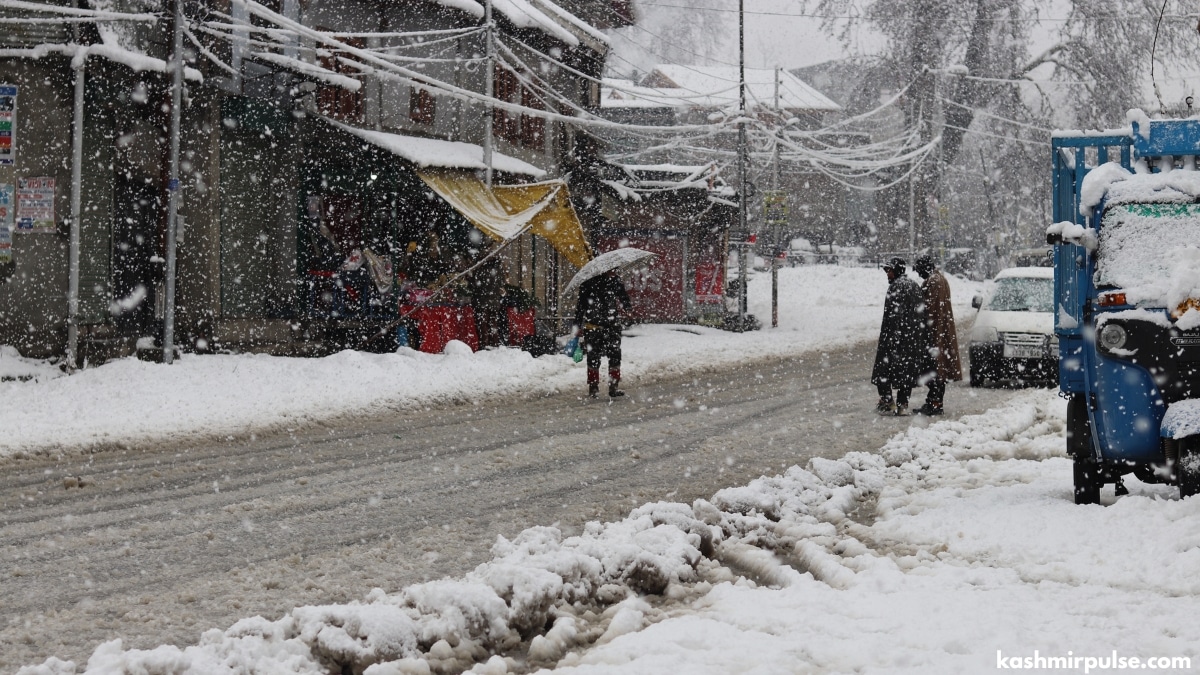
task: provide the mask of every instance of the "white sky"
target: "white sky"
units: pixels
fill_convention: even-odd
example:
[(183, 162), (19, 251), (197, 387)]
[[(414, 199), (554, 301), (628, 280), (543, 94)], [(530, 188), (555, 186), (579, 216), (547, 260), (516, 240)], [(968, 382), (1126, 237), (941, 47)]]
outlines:
[[(753, 68), (800, 68), (847, 56), (875, 53), (882, 48), (882, 35), (859, 29), (848, 46), (828, 34), (812, 8), (805, 8), (800, 0), (753, 0), (746, 3), (746, 65)], [(672, 21), (688, 21), (717, 11), (724, 33), (723, 46), (713, 57), (712, 65), (737, 63), (737, 0), (719, 0), (710, 3), (697, 0), (636, 0), (645, 15), (642, 27), (626, 30), (631, 39), (642, 44), (642, 49), (620, 38), (614, 40), (615, 56), (611, 62), (617, 73), (627, 74), (633, 61), (644, 72), (657, 63), (670, 60), (646, 53), (645, 46), (654, 47), (655, 24), (665, 15)], [(1187, 94), (1196, 95), (1200, 73), (1167, 68), (1161, 63), (1166, 54), (1159, 54), (1155, 76), (1165, 103), (1176, 107)], [(1054, 37), (1053, 31), (1068, 11), (1063, 0), (1051, 0), (1042, 7), (1042, 16), (1047, 20), (1033, 30), (1032, 53), (1049, 47)], [(1158, 105), (1151, 80), (1147, 77), (1143, 90), (1147, 112), (1156, 110)], [(719, 7), (719, 11), (697, 7), (706, 3)], [(705, 65), (699, 57), (687, 63)], [(695, 51), (703, 53), (704, 49), (698, 45)]]
[[(809, 16), (780, 16), (797, 12), (796, 0), (758, 0), (747, 7), (746, 24), (746, 58), (748, 66), (770, 68), (778, 66), (789, 69), (808, 66), (847, 56), (850, 52), (837, 40), (826, 34), (822, 27), (820, 18)], [(868, 36), (865, 40), (860, 38), (852, 48), (854, 53), (870, 52), (877, 45), (877, 36)], [(736, 42), (731, 39), (729, 59), (736, 60)], [(736, 32), (736, 15), (731, 14), (731, 28)]]
[[(825, 34), (820, 17), (800, 14), (802, 9), (798, 0), (756, 0), (746, 6), (746, 64), (753, 68), (799, 68), (843, 57), (850, 53), (838, 40)], [(711, 54), (712, 62), (704, 64), (702, 58), (694, 58), (689, 65), (737, 64), (737, 3), (733, 0), (723, 0), (710, 4), (720, 9), (703, 9), (693, 0), (639, 0), (638, 5), (645, 14), (639, 27), (624, 31), (632, 41), (641, 44), (642, 48), (621, 39), (614, 40), (616, 55), (612, 65), (619, 72), (627, 71), (632, 61), (644, 70), (656, 63), (670, 60), (658, 55), (646, 53), (646, 48), (655, 48), (656, 26), (667, 16), (671, 22), (711, 18), (714, 13), (718, 14), (721, 27), (723, 48)], [(853, 44), (853, 52), (870, 52), (878, 41), (877, 36), (868, 35)], [(703, 54), (708, 51), (702, 46), (695, 45), (696, 52)]]

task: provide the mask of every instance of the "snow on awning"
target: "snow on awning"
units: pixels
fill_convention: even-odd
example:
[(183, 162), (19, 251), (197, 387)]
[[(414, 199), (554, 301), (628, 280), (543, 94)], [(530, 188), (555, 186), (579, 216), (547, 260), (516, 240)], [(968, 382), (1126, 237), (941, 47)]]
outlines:
[[(98, 56), (113, 62), (122, 64), (135, 71), (145, 71), (161, 73), (168, 73), (168, 62), (124, 47), (115, 43), (110, 44), (92, 45), (83, 48), (83, 53), (89, 56)], [(203, 77), (200, 71), (190, 67), (184, 67), (184, 74), (186, 79), (194, 81), (202, 81)]]
[[(427, 138), (363, 129), (344, 124), (328, 118), (321, 118), (326, 122), (422, 168), (437, 168), (483, 170), (487, 168), (483, 160), (483, 147), (470, 143)], [(545, 171), (519, 159), (498, 153), (493, 153), (493, 169), (502, 172), (540, 178), (546, 175)]]
[(264, 51), (254, 51), (249, 54), (250, 58), (266, 62), (291, 71), (296, 74), (310, 78), (351, 91), (359, 91), (363, 83), (358, 79), (337, 73), (314, 64), (309, 63), (298, 58)]
[(612, 164), (624, 172), (626, 180), (602, 180), (604, 184), (616, 191), (622, 200), (640, 201), (643, 194), (669, 192), (693, 189), (707, 192), (711, 198), (720, 196), (731, 197), (736, 196), (736, 191), (721, 178), (719, 168), (713, 163), (702, 165), (684, 165), (666, 164), (646, 165)]
[[(89, 57), (99, 57), (128, 67), (137, 72), (146, 71), (160, 73), (168, 73), (167, 64), (164, 60), (153, 57), (115, 45), (98, 44), (90, 45), (64, 44), (43, 44), (27, 48), (12, 48), (0, 49), (0, 58), (13, 58), (40, 59), (52, 54), (60, 54), (71, 57), (76, 64)], [(185, 67), (184, 72), (185, 78), (190, 81), (203, 82), (202, 72), (190, 67)]]
[(595, 256), (584, 235), (582, 226), (571, 204), (567, 184), (561, 179), (521, 185), (493, 186), (491, 190), (472, 172), (426, 169), (416, 173), (436, 193), (482, 232), (499, 241), (510, 241), (527, 230), (543, 238), (575, 267), (580, 268)]
[(515, 25), (521, 28), (536, 28), (561, 41), (572, 47), (578, 46), (580, 42), (579, 38), (549, 16), (533, 6), (529, 0), (494, 0), (494, 7)]

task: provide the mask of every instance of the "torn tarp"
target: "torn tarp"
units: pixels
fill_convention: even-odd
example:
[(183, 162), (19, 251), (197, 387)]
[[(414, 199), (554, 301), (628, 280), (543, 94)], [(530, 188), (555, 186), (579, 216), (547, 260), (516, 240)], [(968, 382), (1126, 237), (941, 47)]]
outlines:
[(491, 190), (471, 171), (428, 170), (417, 171), (425, 183), (476, 227), (495, 240), (507, 241), (527, 230), (545, 239), (574, 266), (579, 268), (592, 259), (593, 253), (585, 238), (582, 226), (571, 204), (566, 183), (561, 179), (528, 184), (495, 186)]

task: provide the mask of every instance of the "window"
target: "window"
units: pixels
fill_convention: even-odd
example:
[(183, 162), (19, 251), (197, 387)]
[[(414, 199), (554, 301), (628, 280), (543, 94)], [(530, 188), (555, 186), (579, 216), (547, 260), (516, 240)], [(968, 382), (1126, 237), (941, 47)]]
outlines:
[[(545, 118), (518, 113), (496, 108), (494, 112), (494, 131), (497, 136), (513, 143), (540, 150), (544, 148), (545, 126)], [(533, 90), (522, 85), (516, 73), (497, 65), (495, 72), (493, 95), (499, 100), (518, 104), (531, 109), (544, 110), (545, 106)]]
[[(350, 91), (340, 86), (332, 84), (321, 84), (317, 93), (318, 110), (324, 115), (352, 123), (361, 123), (364, 109), (364, 93), (362, 87), (357, 91)], [(351, 77), (358, 77), (359, 71), (342, 60), (355, 58), (338, 50), (319, 56), (319, 65), (326, 70)], [(367, 46), (364, 38), (341, 38), (342, 42), (352, 47), (363, 49)], [(318, 28), (319, 31), (330, 32), (328, 28)]]
[[(540, 150), (544, 149), (545, 124), (546, 118), (522, 114), (521, 119), (521, 129), (520, 136), (521, 142), (524, 146)], [(525, 107), (538, 110), (544, 110), (544, 104), (529, 88), (522, 88), (522, 103)]]
[(415, 86), (410, 88), (410, 120), (423, 124), (433, 124), (435, 120), (436, 106), (436, 97), (429, 91), (424, 88)]
[[(497, 65), (495, 70), (494, 87), (494, 97), (502, 101), (514, 103), (520, 103), (520, 83), (515, 73)], [(520, 142), (520, 115), (498, 108), (494, 108), (494, 133), (499, 137), (514, 143)]]
[(1004, 277), (996, 280), (994, 289), (984, 308), (993, 311), (1048, 312), (1052, 312), (1054, 307), (1054, 290), (1052, 278), (1012, 277)]

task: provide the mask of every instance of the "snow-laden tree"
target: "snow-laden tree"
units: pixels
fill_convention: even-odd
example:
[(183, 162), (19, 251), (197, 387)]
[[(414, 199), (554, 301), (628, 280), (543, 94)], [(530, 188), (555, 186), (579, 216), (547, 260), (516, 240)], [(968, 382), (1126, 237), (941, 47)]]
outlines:
[[(879, 67), (890, 74), (895, 88), (909, 87), (902, 103), (909, 129), (917, 129), (925, 140), (941, 136), (941, 152), (917, 174), (912, 195), (919, 246), (945, 241), (938, 233), (950, 198), (963, 202), (955, 213), (973, 213), (979, 226), (1024, 228), (1020, 223), (1006, 222), (1015, 206), (1029, 207), (1031, 193), (1047, 173), (1044, 147), (1048, 149), (1048, 127), (1104, 128), (1124, 125), (1127, 110), (1136, 107), (1179, 109), (1179, 101), (1165, 101), (1151, 85), (1152, 67), (1157, 80), (1193, 59), (1198, 0), (1059, 0), (1049, 4), (1035, 0), (881, 0), (812, 0), (807, 6), (826, 16), (826, 29), (839, 33), (848, 43), (863, 28), (883, 36)], [(883, 202), (892, 208), (882, 219), (907, 220), (910, 197), (907, 193)], [(944, 193), (951, 184), (956, 191), (952, 197)]]
[(635, 70), (643, 74), (659, 64), (720, 65), (728, 56), (727, 42), (732, 38), (736, 47), (736, 25), (732, 36), (729, 26), (730, 17), (728, 0), (691, 0), (687, 3), (636, 3), (637, 25), (614, 31), (616, 42), (614, 51), (616, 55), (608, 64), (609, 70), (616, 73), (627, 74)]

